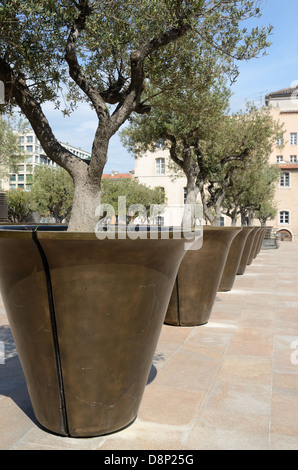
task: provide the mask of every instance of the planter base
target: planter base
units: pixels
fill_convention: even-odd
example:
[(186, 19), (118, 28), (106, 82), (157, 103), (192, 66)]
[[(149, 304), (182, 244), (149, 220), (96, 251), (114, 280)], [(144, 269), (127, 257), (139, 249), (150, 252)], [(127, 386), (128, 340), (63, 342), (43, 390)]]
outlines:
[(66, 436), (81, 437), (104, 435), (124, 428), (135, 420), (148, 377), (157, 343), (180, 262), (185, 254), (185, 239), (111, 239), (98, 240), (94, 234), (61, 232), (29, 232), (6, 230), (0, 232), (0, 271), (1, 293), (24, 373), (36, 418), (42, 426), (55, 433)]

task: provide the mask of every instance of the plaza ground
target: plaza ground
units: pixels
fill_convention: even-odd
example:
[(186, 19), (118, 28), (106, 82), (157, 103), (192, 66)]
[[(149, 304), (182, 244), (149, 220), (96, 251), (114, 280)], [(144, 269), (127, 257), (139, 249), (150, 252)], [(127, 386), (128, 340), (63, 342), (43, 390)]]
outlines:
[(218, 293), (209, 323), (199, 327), (183, 327), (163, 326), (150, 374), (137, 419), (126, 429), (107, 436), (81, 439), (60, 437), (45, 430), (35, 420), (24, 379), (11, 334), (3, 304), (0, 304), (0, 340), (5, 342), (5, 363), (0, 365), (0, 450), (210, 450), (278, 450), (289, 449), (298, 450), (298, 243), (283, 242), (279, 249), (262, 250), (243, 275), (237, 277), (232, 292)]

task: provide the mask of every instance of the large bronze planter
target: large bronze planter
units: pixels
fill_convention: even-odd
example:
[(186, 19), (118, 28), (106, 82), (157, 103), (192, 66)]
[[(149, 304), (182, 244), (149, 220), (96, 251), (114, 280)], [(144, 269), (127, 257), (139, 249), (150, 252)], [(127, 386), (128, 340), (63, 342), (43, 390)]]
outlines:
[(203, 244), (201, 249), (197, 251), (193, 251), (186, 254), (180, 266), (165, 319), (165, 323), (178, 326), (189, 326), (202, 325), (208, 322), (213, 306), (231, 243), (235, 236), (241, 231), (241, 227), (222, 227), (204, 226), (203, 235)]
[(252, 227), (253, 229), (249, 234), (246, 241), (242, 255), (240, 261), (237, 272), (237, 275), (243, 275), (245, 272), (248, 262), (249, 257), (253, 246), (256, 234), (259, 229), (259, 227)]
[(258, 245), (260, 233), (262, 231), (262, 227), (256, 227), (255, 230), (255, 234), (251, 248), (249, 256), (247, 261), (247, 265), (251, 265), (255, 257), (256, 251)]
[(222, 292), (225, 291), (229, 291), (232, 289), (237, 273), (246, 242), (249, 235), (252, 231), (254, 227), (242, 227), (242, 230), (236, 235), (231, 244), (228, 256), (226, 261), (224, 270), (221, 279), (218, 291)]
[(263, 241), (267, 230), (267, 227), (262, 227), (260, 231), (259, 232), (259, 237), (256, 248), (254, 256), (254, 258), (256, 258), (260, 252)]
[(36, 418), (42, 426), (60, 435), (78, 437), (102, 435), (121, 429), (133, 421), (138, 411), (180, 262), (185, 254), (185, 238), (175, 238), (172, 233), (169, 239), (164, 239), (158, 234), (156, 239), (108, 239), (100, 240), (92, 233), (46, 232), (0, 230), (0, 272), (1, 292), (24, 373)]

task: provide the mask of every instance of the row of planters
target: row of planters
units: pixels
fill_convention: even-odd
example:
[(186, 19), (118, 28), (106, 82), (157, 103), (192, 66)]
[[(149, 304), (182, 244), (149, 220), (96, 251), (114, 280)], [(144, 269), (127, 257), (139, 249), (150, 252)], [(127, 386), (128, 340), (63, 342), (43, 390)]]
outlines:
[[(236, 275), (241, 274), (259, 251), (264, 230), (259, 228), (236, 228), (204, 227), (204, 240), (202, 244), (202, 231), (198, 231), (192, 242), (173, 229), (166, 238), (159, 229), (153, 237), (135, 238), (119, 236), (99, 240), (94, 233), (68, 232), (62, 226), (43, 227), (0, 227), (0, 271), (1, 293), (24, 373), (36, 418), (43, 427), (59, 435), (81, 437), (104, 435), (121, 429), (133, 422), (137, 415), (152, 363), (155, 350), (163, 324), (182, 325), (201, 325), (208, 321), (217, 291), (231, 289)], [(193, 243), (197, 249), (185, 250), (185, 244)]]
[(236, 276), (244, 274), (247, 266), (251, 264), (260, 251), (266, 230), (264, 227), (220, 227), (204, 226), (204, 242), (201, 249), (186, 254), (179, 268), (166, 316), (165, 321), (168, 325), (191, 326), (202, 325), (208, 322), (212, 311), (217, 292), (231, 290), (233, 286)]

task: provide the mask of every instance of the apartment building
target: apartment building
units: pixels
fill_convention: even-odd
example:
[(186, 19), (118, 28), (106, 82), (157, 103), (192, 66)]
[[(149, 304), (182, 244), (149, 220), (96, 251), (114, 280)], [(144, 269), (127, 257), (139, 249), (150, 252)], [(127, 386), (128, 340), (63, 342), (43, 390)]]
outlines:
[[(10, 172), (7, 180), (2, 180), (2, 187), (4, 190), (15, 189), (19, 189), (30, 190), (32, 185), (33, 175), (35, 166), (46, 165), (57, 169), (58, 165), (48, 158), (45, 153), (33, 130), (28, 129), (23, 132), (18, 134), (20, 148), (26, 153), (26, 155), (23, 163), (19, 164), (17, 173)], [(79, 158), (88, 160), (92, 157), (90, 153), (66, 143), (60, 142), (63, 146)]]
[(283, 125), (284, 136), (277, 136), (276, 144), (272, 150), (269, 160), (271, 164), (278, 165), (281, 170), (281, 177), (276, 187), (275, 198), (277, 206), (277, 215), (270, 223), (280, 235), (282, 241), (293, 241), (298, 240), (298, 86), (293, 86), (288, 88), (272, 92), (266, 95), (265, 105), (270, 108), (270, 112), (274, 119)]

